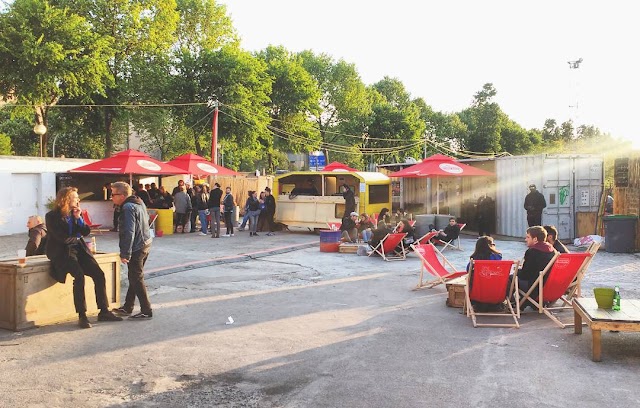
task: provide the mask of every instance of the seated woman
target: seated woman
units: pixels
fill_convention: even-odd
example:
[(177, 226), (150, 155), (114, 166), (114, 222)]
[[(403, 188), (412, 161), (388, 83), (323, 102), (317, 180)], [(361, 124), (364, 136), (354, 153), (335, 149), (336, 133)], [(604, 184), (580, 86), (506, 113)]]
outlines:
[[(486, 236), (480, 236), (476, 242), (475, 250), (470, 257), (473, 260), (502, 260), (502, 255), (496, 248), (493, 238)], [(472, 301), (474, 307), (482, 309), (485, 311), (489, 311), (492, 309), (500, 308), (501, 305), (494, 305)], [(469, 284), (470, 290), (473, 284), (473, 273), (470, 277)], [(470, 271), (470, 261), (467, 265), (467, 271)]]
[(368, 242), (372, 235), (375, 228), (374, 224), (370, 217), (366, 213), (362, 213), (359, 220), (357, 224), (358, 231), (364, 242)]
[(407, 248), (411, 244), (415, 242), (415, 230), (409, 223), (405, 218), (398, 223), (395, 233), (408, 233), (403, 240), (404, 247)]
[(381, 227), (380, 226), (381, 223), (385, 224), (385, 227), (388, 227), (391, 222), (391, 218), (389, 213), (389, 209), (385, 207), (380, 212), (378, 218), (378, 223), (377, 227)]
[(369, 241), (369, 245), (374, 249), (387, 234), (392, 232), (392, 229), (387, 227), (387, 225), (383, 222), (379, 222), (378, 227), (374, 230), (372, 235)]

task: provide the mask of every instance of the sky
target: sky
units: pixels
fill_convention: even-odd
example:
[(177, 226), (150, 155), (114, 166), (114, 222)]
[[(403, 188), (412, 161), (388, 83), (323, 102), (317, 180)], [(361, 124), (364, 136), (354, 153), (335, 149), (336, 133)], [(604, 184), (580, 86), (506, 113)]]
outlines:
[[(309, 49), (354, 64), (365, 84), (373, 84), (386, 76), (399, 79), (413, 97), (422, 97), (435, 111), (456, 112), (469, 106), (475, 93), (486, 83), (492, 83), (497, 91), (496, 101), (507, 115), (525, 128), (542, 128), (545, 120), (551, 117), (560, 123), (570, 119), (579, 124), (593, 125), (612, 136), (633, 140), (635, 148), (640, 148), (640, 123), (635, 116), (637, 98), (640, 94), (640, 53), (636, 51), (640, 28), (632, 1), (627, 1), (521, 0), (517, 1), (429, 0), (364, 1), (356, 0), (222, 0), (242, 41), (242, 48), (251, 51), (261, 50), (270, 45), (281, 45), (293, 52)], [(581, 59), (578, 69), (570, 69), (568, 62)]]

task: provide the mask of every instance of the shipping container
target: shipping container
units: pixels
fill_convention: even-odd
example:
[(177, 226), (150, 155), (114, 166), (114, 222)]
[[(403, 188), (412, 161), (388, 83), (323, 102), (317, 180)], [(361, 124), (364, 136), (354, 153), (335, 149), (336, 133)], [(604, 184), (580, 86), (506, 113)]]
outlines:
[(568, 240), (595, 233), (595, 223), (602, 192), (603, 174), (603, 157), (594, 155), (564, 155), (542, 154), (537, 155), (496, 158), (496, 234), (522, 238), (528, 226), (523, 203), (530, 184), (535, 184), (546, 200), (548, 206), (543, 210), (542, 221), (543, 225), (555, 225), (559, 233), (558, 239)]

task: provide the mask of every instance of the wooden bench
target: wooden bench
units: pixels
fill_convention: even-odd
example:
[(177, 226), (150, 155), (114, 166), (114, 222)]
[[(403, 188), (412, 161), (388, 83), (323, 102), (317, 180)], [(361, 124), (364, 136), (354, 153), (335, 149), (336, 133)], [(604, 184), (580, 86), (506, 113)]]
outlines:
[[(50, 262), (46, 256), (27, 257), (26, 264), (18, 264), (17, 259), (0, 260), (0, 328), (16, 331), (77, 319), (73, 299), (73, 278), (68, 275), (65, 284), (60, 284), (49, 275)], [(105, 274), (108, 299), (110, 308), (120, 306), (120, 259), (118, 253), (99, 253), (94, 256)], [(87, 314), (94, 315), (98, 313), (96, 304), (93, 280), (87, 277), (85, 281), (85, 289), (87, 308)]]

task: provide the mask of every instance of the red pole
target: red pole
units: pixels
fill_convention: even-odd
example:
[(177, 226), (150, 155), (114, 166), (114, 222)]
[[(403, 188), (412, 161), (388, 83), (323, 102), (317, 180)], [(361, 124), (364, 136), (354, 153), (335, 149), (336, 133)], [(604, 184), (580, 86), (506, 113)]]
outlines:
[(211, 160), (213, 164), (217, 164), (218, 160), (217, 155), (217, 150), (218, 128), (218, 105), (216, 100), (214, 112), (212, 119), (212, 135), (211, 156)]

